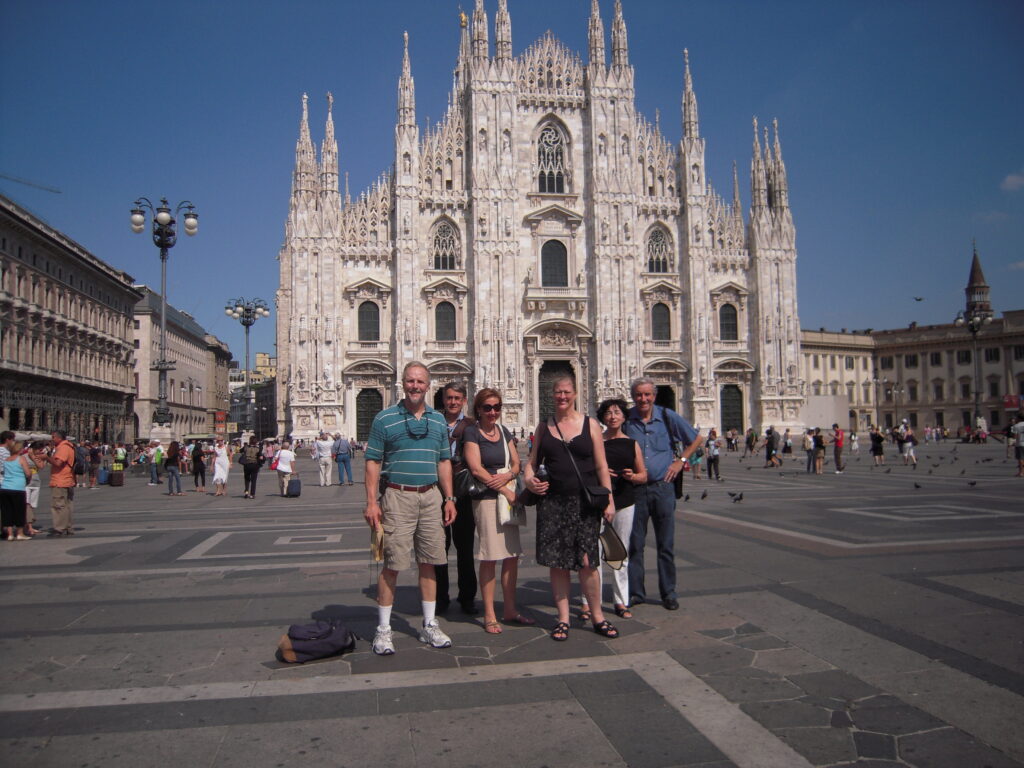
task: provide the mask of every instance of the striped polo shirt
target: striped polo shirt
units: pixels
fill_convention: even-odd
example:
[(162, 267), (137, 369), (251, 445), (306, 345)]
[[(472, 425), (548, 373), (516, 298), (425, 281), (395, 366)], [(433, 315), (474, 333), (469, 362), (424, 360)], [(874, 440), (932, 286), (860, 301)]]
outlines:
[(372, 424), (365, 456), (366, 460), (382, 462), (381, 472), (388, 482), (404, 485), (421, 486), (436, 483), (438, 479), (437, 466), (439, 461), (447, 461), (451, 458), (446, 420), (441, 413), (428, 405), (420, 419), (416, 419), (405, 407), (403, 401), (378, 413)]

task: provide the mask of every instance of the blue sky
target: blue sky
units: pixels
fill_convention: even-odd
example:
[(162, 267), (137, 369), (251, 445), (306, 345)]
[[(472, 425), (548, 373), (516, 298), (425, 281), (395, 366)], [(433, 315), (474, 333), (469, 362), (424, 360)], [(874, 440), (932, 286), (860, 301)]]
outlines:
[[(6, 39), (0, 50), (0, 173), (61, 189), (58, 195), (0, 178), (0, 190), (117, 267), (159, 290), (159, 258), (148, 236), (132, 235), (127, 218), (135, 197), (192, 199), (201, 215), (198, 237), (181, 237), (171, 256), (168, 298), (243, 355), (242, 326), (222, 314), (225, 301), (239, 295), (274, 300), (302, 93), (309, 92), (314, 142), (322, 139), (326, 91), (333, 91), (341, 169), (349, 172), (353, 197), (390, 166), (403, 32), (408, 29), (419, 123), (442, 116), (457, 52), (458, 2), (320, 0), (133, 3), (111, 0), (3, 0), (0, 16)], [(1024, 307), (1024, 103), (1024, 3), (1013, 1), (623, 0), (640, 112), (652, 120), (660, 109), (662, 130), (673, 143), (679, 140), (683, 47), (689, 48), (711, 180), (728, 197), (733, 160), (739, 163), (743, 204), (749, 205), (751, 117), (779, 120), (797, 232), (800, 315), (803, 328), (879, 328), (950, 321), (961, 306), (975, 237), (997, 311)], [(516, 56), (548, 29), (585, 59), (589, 0), (508, 0)], [(273, 319), (256, 323), (253, 350), (273, 350)], [(613, 1), (600, 0), (609, 35)], [(486, 0), (492, 25), (497, 1)]]

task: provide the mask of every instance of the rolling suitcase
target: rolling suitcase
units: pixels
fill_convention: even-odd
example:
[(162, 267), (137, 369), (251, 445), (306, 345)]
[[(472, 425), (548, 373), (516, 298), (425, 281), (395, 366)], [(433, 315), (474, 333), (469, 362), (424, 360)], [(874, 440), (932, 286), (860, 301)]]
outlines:
[(120, 487), (124, 485), (124, 470), (119, 471), (110, 471), (109, 484), (112, 487)]
[(293, 477), (288, 482), (286, 490), (286, 497), (299, 497), (301, 494), (301, 482), (299, 478)]
[(100, 467), (97, 473), (97, 480), (98, 484), (109, 484), (110, 480), (111, 472), (108, 468), (104, 467)]

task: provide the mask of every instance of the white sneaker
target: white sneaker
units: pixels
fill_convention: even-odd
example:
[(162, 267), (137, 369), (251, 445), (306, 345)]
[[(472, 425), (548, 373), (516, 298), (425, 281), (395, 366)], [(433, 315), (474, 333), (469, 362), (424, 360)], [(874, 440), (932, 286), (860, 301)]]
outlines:
[(392, 637), (392, 631), (390, 626), (384, 626), (382, 625), (377, 627), (372, 646), (373, 653), (377, 655), (394, 655), (395, 649)]
[(452, 643), (451, 639), (441, 630), (436, 618), (429, 622), (425, 622), (419, 633), (419, 641), (430, 645), (435, 648), (444, 648), (451, 647)]

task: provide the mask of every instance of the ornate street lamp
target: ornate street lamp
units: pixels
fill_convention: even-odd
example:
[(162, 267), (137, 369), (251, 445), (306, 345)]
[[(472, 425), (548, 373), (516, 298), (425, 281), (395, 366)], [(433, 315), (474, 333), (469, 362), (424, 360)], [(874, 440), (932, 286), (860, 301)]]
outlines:
[(886, 393), (892, 397), (894, 404), (894, 429), (898, 429), (899, 425), (899, 414), (898, 410), (899, 404), (899, 397), (905, 392), (905, 388), (902, 385), (894, 384), (886, 390)]
[(237, 320), (245, 327), (245, 382), (246, 402), (245, 413), (246, 423), (242, 432), (253, 430), (252, 397), (249, 364), (250, 351), (249, 342), (249, 332), (252, 325), (261, 317), (269, 317), (271, 313), (267, 302), (259, 298), (246, 299), (241, 297), (233, 301), (228, 302), (225, 308), (225, 314)]
[(981, 366), (978, 351), (978, 336), (983, 327), (991, 324), (992, 320), (991, 314), (979, 311), (972, 311), (968, 316), (961, 310), (957, 315), (954, 322), (957, 327), (966, 327), (972, 336), (973, 344), (974, 372), (974, 429), (977, 429), (981, 415), (980, 403)]
[(175, 369), (175, 361), (167, 361), (166, 334), (166, 276), (168, 252), (176, 243), (176, 215), (184, 211), (183, 226), (186, 235), (194, 236), (198, 229), (198, 216), (192, 203), (186, 200), (179, 203), (173, 213), (166, 198), (161, 198), (160, 205), (155, 207), (148, 198), (141, 197), (135, 201), (130, 218), (132, 231), (138, 234), (144, 232), (146, 220), (145, 210), (149, 210), (152, 215), (152, 235), (154, 244), (160, 249), (161, 269), (161, 306), (159, 359), (151, 365), (150, 370), (158, 370), (158, 405), (155, 412), (155, 423), (163, 427), (171, 422), (171, 416), (167, 401), (167, 371)]

